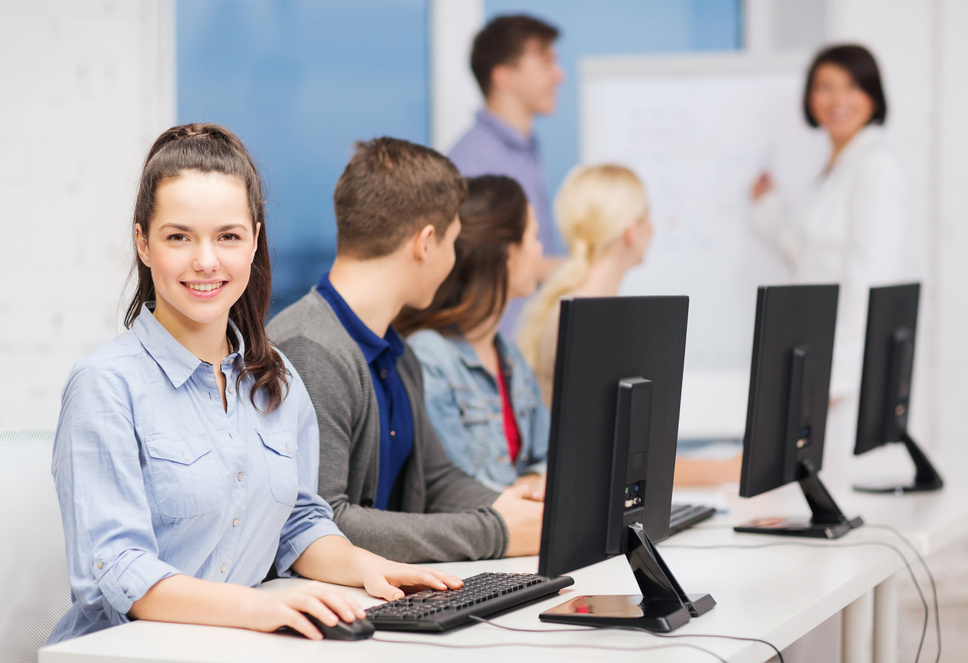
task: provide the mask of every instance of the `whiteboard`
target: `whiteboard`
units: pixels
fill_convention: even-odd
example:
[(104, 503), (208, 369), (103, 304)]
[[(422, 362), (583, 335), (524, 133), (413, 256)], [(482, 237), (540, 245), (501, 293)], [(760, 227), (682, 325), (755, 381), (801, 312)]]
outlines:
[(806, 126), (800, 106), (808, 55), (752, 56), (736, 52), (712, 55), (611, 57), (587, 58), (580, 63), (581, 157), (584, 164), (612, 162), (628, 166), (646, 183), (654, 234), (643, 264), (627, 273), (620, 294), (689, 294), (690, 304), (680, 437), (736, 437), (743, 433), (757, 286), (790, 282), (786, 266), (779, 253), (751, 229), (749, 189), (763, 170), (771, 172), (780, 190), (796, 197), (821, 170), (828, 151), (825, 135)]

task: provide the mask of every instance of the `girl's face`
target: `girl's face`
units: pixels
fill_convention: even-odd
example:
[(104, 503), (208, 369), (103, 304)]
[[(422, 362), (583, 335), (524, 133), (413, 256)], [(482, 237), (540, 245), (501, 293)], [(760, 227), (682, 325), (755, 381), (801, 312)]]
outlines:
[(222, 174), (188, 171), (159, 185), (155, 197), (155, 209), (147, 236), (138, 223), (135, 232), (139, 257), (150, 270), (156, 294), (155, 318), (178, 338), (174, 330), (197, 331), (208, 325), (218, 325), (224, 332), (232, 305), (241, 297), (249, 281), (251, 266), (256, 251), (259, 226), (253, 227), (245, 184), (240, 180)]
[(532, 207), (529, 203), (527, 210), (527, 224), (521, 242), (517, 244), (511, 244), (508, 248), (508, 287), (507, 300), (531, 295), (536, 290), (539, 268), (543, 254), (543, 247), (537, 236), (538, 228)]
[(810, 111), (819, 125), (826, 130), (835, 143), (846, 143), (862, 128), (868, 123), (874, 111), (874, 104), (870, 97), (863, 91), (846, 69), (831, 63), (823, 63), (815, 70), (808, 101)]

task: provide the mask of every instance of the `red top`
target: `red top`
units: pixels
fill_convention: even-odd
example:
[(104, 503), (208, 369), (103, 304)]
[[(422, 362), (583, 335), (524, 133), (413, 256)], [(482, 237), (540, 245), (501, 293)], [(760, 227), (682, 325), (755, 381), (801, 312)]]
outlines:
[(498, 387), (502, 403), (503, 421), (504, 431), (509, 453), (512, 463), (516, 461), (521, 445), (520, 435), (514, 415), (513, 409), (507, 390), (503, 368), (503, 363), (500, 357), (498, 359)]

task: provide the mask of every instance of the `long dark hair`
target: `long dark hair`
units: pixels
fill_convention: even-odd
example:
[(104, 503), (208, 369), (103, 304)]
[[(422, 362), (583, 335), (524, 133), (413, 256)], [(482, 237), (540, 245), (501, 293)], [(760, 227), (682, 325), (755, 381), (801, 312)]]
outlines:
[[(271, 271), (266, 228), (263, 184), (251, 157), (238, 137), (229, 130), (214, 124), (189, 124), (174, 127), (162, 133), (149, 150), (142, 173), (133, 218), (133, 225), (140, 225), (144, 237), (148, 236), (150, 223), (155, 212), (156, 194), (161, 184), (186, 172), (219, 173), (241, 180), (246, 188), (253, 231), (258, 225), (257, 246), (247, 287), (237, 302), (231, 307), (230, 316), (239, 328), (245, 343), (244, 368), (239, 372), (238, 381), (248, 375), (254, 376), (255, 383), (249, 396), (254, 406), (257, 391), (264, 391), (267, 413), (279, 407), (288, 388), (287, 374), (283, 359), (270, 345), (264, 328), (271, 298)], [(136, 246), (133, 272), (137, 273), (137, 287), (125, 315), (125, 324), (129, 329), (142, 310), (142, 305), (156, 298), (150, 270), (138, 257)]]
[(527, 199), (521, 187), (515, 180), (502, 176), (486, 175), (467, 180), (468, 196), (459, 211), (461, 231), (455, 243), (456, 265), (439, 288), (430, 306), (422, 311), (406, 307), (393, 323), (395, 328), (405, 335), (424, 328), (434, 329), (443, 333), (465, 332), (475, 327), (495, 313), (503, 312), (507, 302), (508, 274), (508, 247), (522, 242), (527, 224)]

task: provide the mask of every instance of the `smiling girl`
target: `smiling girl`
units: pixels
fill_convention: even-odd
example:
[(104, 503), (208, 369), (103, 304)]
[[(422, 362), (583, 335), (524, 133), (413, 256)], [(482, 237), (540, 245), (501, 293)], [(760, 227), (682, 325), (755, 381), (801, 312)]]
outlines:
[(390, 562), (350, 544), (332, 521), (331, 507), (317, 495), (318, 429), (308, 392), (286, 358), (269, 345), (263, 328), (271, 291), (262, 183), (250, 157), (236, 135), (216, 125), (193, 124), (172, 128), (158, 138), (145, 161), (132, 224), (138, 283), (125, 320), (128, 331), (76, 363), (64, 387), (52, 466), (64, 523), (73, 605), (49, 637), (54, 642), (136, 619), (231, 626), (271, 632), (286, 625), (314, 639), (322, 637), (303, 612), (329, 625), (366, 616), (354, 601), (321, 583), (303, 583), (274, 593), (253, 590), (273, 567), (278, 574), (364, 587), (372, 595), (389, 599), (402, 596), (401, 586), (458, 587), (461, 581), (446, 574)]

